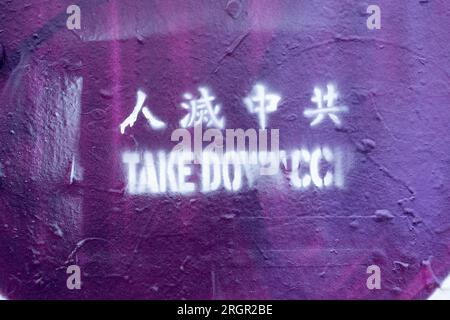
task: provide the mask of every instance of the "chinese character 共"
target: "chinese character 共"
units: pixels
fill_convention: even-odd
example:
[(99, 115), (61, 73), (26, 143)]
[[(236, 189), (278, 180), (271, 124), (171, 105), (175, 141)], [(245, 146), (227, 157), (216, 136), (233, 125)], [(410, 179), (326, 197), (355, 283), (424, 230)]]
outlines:
[[(331, 119), (336, 126), (340, 127), (343, 124), (337, 114), (348, 111), (348, 108), (345, 106), (335, 106), (335, 103), (338, 97), (338, 95), (333, 85), (329, 84), (327, 86), (327, 92), (325, 96), (320, 88), (314, 88), (314, 95), (311, 100), (313, 102), (317, 105), (317, 109), (306, 109), (303, 114), (306, 118), (315, 118), (310, 124), (311, 127), (317, 126), (319, 124), (324, 120), (326, 114)], [(326, 102), (326, 107), (324, 107), (324, 102)]]

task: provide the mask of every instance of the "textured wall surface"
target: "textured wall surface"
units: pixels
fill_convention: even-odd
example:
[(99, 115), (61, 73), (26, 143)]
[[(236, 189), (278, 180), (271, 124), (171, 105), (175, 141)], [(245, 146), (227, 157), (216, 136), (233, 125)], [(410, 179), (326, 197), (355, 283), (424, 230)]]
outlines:
[[(447, 0), (372, 1), (381, 7), (382, 29), (367, 30), (367, 1), (221, 0), (176, 1), (172, 0), (76, 1), (81, 9), (81, 30), (68, 31), (66, 8), (73, 2), (40, 0), (24, 1), (0, 1), (0, 294), (10, 299), (83, 298), (219, 299), (238, 298), (313, 299), (331, 298), (420, 299), (428, 297), (450, 270), (450, 138), (449, 131), (450, 111), (450, 5)], [(326, 144), (346, 150), (348, 168), (343, 189), (296, 191), (289, 187), (289, 180), (265, 181), (235, 193), (223, 191), (210, 194), (128, 196), (121, 155), (124, 150), (170, 150), (170, 135), (186, 112), (179, 106), (184, 92), (195, 91), (199, 85), (209, 86), (222, 104), (229, 128), (257, 128), (256, 118), (245, 110), (241, 100), (259, 80), (283, 96), (278, 112), (271, 114), (269, 127), (280, 129), (280, 146), (285, 149)], [(329, 82), (335, 83), (349, 111), (342, 129), (327, 125), (313, 131), (301, 113), (309, 105), (314, 86), (324, 86)], [(134, 106), (138, 88), (145, 89), (152, 112), (169, 125), (161, 132), (151, 131), (142, 119), (122, 136), (117, 128)], [(77, 263), (82, 269), (82, 290), (66, 289), (66, 267)], [(382, 274), (382, 290), (366, 289), (366, 266), (379, 264)]]

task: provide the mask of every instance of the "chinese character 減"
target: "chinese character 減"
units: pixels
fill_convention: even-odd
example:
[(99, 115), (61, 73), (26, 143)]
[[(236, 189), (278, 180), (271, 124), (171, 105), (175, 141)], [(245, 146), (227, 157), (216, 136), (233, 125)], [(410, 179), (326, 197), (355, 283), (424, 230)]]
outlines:
[(181, 103), (181, 107), (182, 107), (190, 112), (180, 120), (180, 124), (182, 128), (193, 127), (200, 124), (206, 123), (207, 127), (215, 126), (220, 129), (224, 128), (224, 118), (219, 118), (219, 114), (222, 107), (218, 104), (214, 105), (215, 97), (210, 94), (208, 89), (201, 86), (198, 90), (200, 94), (200, 98), (194, 100), (194, 96), (190, 93), (186, 93), (183, 97), (188, 101)]

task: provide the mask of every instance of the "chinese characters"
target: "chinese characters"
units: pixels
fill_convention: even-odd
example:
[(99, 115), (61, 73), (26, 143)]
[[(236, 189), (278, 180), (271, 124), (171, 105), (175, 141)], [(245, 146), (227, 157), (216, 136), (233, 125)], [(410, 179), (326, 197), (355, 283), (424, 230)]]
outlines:
[(277, 110), (281, 97), (275, 94), (271, 94), (266, 92), (267, 91), (265, 87), (261, 85), (256, 85), (253, 89), (253, 96), (245, 97), (244, 102), (248, 111), (253, 114), (257, 114), (258, 116), (260, 127), (262, 129), (266, 129), (267, 123), (267, 115)]
[[(216, 98), (207, 87), (199, 87), (197, 96), (191, 93), (186, 93), (182, 96), (186, 101), (181, 102), (180, 106), (189, 112), (179, 121), (181, 128), (189, 128), (205, 124), (207, 128), (212, 127), (219, 129), (225, 129), (225, 117), (221, 115), (222, 105), (216, 102)], [(316, 109), (308, 108), (303, 111), (304, 117), (312, 119), (310, 126), (316, 127), (323, 122), (328, 116), (337, 128), (342, 126), (340, 114), (349, 111), (346, 106), (336, 104), (338, 99), (338, 92), (332, 84), (327, 84), (327, 92), (323, 92), (321, 88), (314, 88), (314, 94), (310, 100), (318, 107)], [(268, 125), (268, 121), (269, 115), (277, 111), (281, 100), (281, 96), (268, 90), (265, 86), (258, 84), (254, 86), (250, 95), (243, 99), (243, 103), (248, 112), (257, 116), (260, 129), (266, 129)], [(151, 113), (150, 109), (144, 105), (148, 96), (142, 91), (138, 89), (135, 107), (131, 113), (120, 125), (120, 130), (123, 135), (127, 127), (132, 127), (137, 120), (138, 116), (141, 112), (152, 129), (157, 130), (165, 128), (166, 124)]]
[(120, 124), (120, 128), (121, 134), (124, 134), (127, 127), (133, 127), (137, 119), (140, 112), (142, 111), (143, 114), (151, 128), (157, 130), (165, 128), (166, 124), (160, 120), (155, 117), (150, 111), (147, 106), (143, 106), (147, 97), (147, 95), (142, 91), (138, 89), (137, 95), (137, 99), (136, 104), (131, 114)]
[[(345, 106), (335, 106), (335, 103), (338, 97), (338, 95), (333, 85), (329, 84), (327, 86), (327, 92), (325, 96), (320, 88), (314, 88), (314, 95), (311, 100), (311, 101), (317, 105), (317, 109), (306, 109), (304, 112), (304, 116), (308, 118), (315, 118), (310, 124), (311, 127), (314, 127), (318, 125), (324, 120), (326, 114), (338, 128), (343, 124), (337, 114), (348, 111), (348, 108)], [(326, 107), (323, 106), (324, 101), (326, 103)]]
[[(179, 142), (170, 152), (160, 150), (157, 154), (149, 150), (139, 151), (127, 151), (123, 154), (122, 162), (127, 169), (127, 190), (131, 195), (171, 193), (187, 194), (199, 191), (203, 193), (215, 192), (221, 188), (228, 191), (238, 192), (246, 184), (251, 188), (263, 176), (272, 176), (279, 184), (284, 178), (293, 189), (306, 190), (313, 187), (318, 189), (343, 188), (345, 171), (344, 154), (340, 147), (317, 146), (312, 149), (307, 148), (284, 150), (279, 150), (279, 129), (267, 129), (271, 125), (270, 117), (279, 110), (283, 97), (261, 84), (255, 84), (242, 102), (241, 108), (257, 119), (259, 126), (258, 133), (253, 127), (246, 130), (225, 128), (225, 113), (219, 98), (208, 87), (199, 87), (195, 93), (187, 92), (178, 106), (186, 112), (178, 122), (179, 128), (172, 132), (171, 142)], [(317, 107), (303, 109), (303, 116), (312, 121), (307, 124), (312, 128), (327, 125), (327, 118), (336, 128), (343, 125), (342, 113), (349, 111), (347, 107), (338, 103), (338, 92), (332, 84), (328, 84), (326, 92), (319, 88), (314, 88), (311, 100)], [(143, 91), (138, 90), (135, 105), (132, 111), (120, 125), (120, 130), (123, 135), (127, 128), (132, 128), (141, 113), (153, 130), (166, 128), (166, 123), (154, 116), (146, 104), (147, 96)], [(208, 128), (204, 133), (202, 129), (204, 124)], [(265, 178), (260, 181), (269, 181)]]
[(181, 107), (189, 111), (189, 112), (180, 122), (181, 127), (184, 128), (193, 127), (200, 124), (206, 123), (206, 126), (209, 127), (213, 126), (217, 128), (223, 129), (224, 125), (224, 118), (219, 118), (219, 115), (221, 107), (219, 104), (214, 105), (215, 97), (210, 94), (207, 88), (202, 87), (198, 89), (200, 96), (198, 99), (194, 99), (193, 95), (191, 93), (187, 93), (183, 96), (188, 102), (181, 103)]

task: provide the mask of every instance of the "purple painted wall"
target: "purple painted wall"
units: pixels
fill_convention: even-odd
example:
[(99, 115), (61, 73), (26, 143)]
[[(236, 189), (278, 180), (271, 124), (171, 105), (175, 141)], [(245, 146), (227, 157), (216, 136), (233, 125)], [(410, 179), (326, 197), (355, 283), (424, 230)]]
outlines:
[[(368, 2), (364, 1), (161, 0), (77, 1), (82, 13), (82, 30), (66, 30), (66, 9), (73, 1), (0, 1), (0, 295), (12, 299), (81, 298), (218, 299), (238, 298), (311, 299), (334, 298), (403, 299), (426, 298), (450, 270), (450, 137), (449, 133), (450, 67), (450, 6), (447, 1), (372, 1), (381, 7), (382, 30), (367, 30), (366, 23)], [(278, 184), (267, 182), (237, 193), (222, 192), (210, 194), (144, 196), (134, 197), (125, 193), (126, 181), (120, 155), (124, 150), (171, 149), (170, 135), (185, 112), (179, 106), (183, 93), (207, 84), (222, 104), (229, 128), (258, 128), (256, 118), (245, 110), (241, 100), (259, 80), (284, 97), (278, 111), (270, 116), (270, 128), (280, 128), (280, 146), (287, 149), (325, 144), (342, 148), (350, 155), (344, 190), (292, 191), (286, 178)], [(340, 131), (328, 126), (313, 131), (301, 113), (309, 105), (314, 86), (324, 86), (329, 82), (334, 82), (350, 110)], [(148, 92), (152, 112), (169, 124), (161, 133), (150, 130), (142, 119), (123, 136), (118, 126), (133, 108), (139, 87)], [(76, 262), (82, 269), (83, 289), (71, 291), (66, 288), (66, 267)], [(382, 290), (366, 289), (366, 266), (378, 264), (382, 272)], [(83, 175), (70, 184), (72, 161)], [(388, 210), (392, 216), (382, 220), (376, 216), (376, 210)]]

